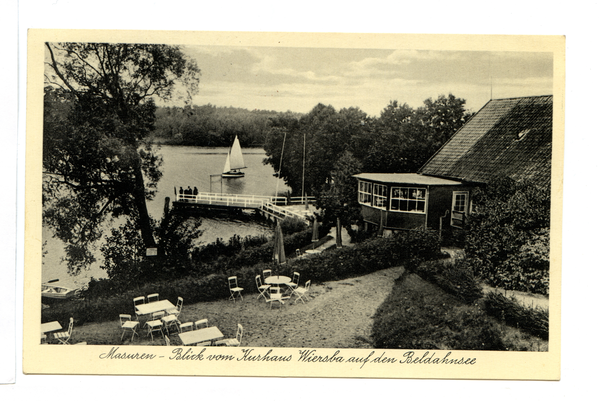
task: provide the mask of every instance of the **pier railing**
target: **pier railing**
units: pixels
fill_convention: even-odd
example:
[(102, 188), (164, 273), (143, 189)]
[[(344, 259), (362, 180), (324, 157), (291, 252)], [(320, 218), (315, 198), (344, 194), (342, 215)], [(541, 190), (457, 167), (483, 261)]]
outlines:
[(284, 217), (297, 218), (302, 220), (306, 220), (308, 216), (312, 216), (314, 212), (306, 211), (301, 211), (293, 210), (278, 206), (271, 203), (266, 203), (262, 206), (261, 210), (266, 213), (274, 217), (281, 219), (286, 218)]
[(254, 195), (228, 194), (222, 194), (201, 192), (197, 194), (176, 194), (175, 201), (180, 202), (194, 203), (201, 204), (236, 207), (259, 208), (267, 202), (275, 204), (287, 204), (287, 198), (285, 197), (264, 196)]

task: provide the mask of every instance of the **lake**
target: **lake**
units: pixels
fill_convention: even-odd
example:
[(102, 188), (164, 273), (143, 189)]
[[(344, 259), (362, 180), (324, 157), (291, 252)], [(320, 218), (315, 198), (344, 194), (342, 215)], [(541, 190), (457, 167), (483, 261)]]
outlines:
[[(228, 148), (210, 148), (186, 146), (170, 146), (162, 145), (158, 153), (163, 155), (162, 177), (158, 184), (155, 198), (148, 203), (149, 214), (158, 221), (162, 216), (165, 197), (173, 198), (175, 188), (190, 186), (192, 188), (197, 187), (200, 192), (209, 192), (239, 194), (268, 195), (283, 194), (290, 189), (282, 180), (273, 176), (272, 166), (261, 163), (265, 157), (265, 151), (259, 148), (243, 149), (244, 160), (248, 168), (244, 170), (246, 174), (245, 178), (222, 179), (218, 176), (223, 170)], [(62, 242), (51, 237), (51, 230), (43, 228), (43, 240), (48, 242), (44, 248), (47, 252), (43, 259), (42, 280), (46, 281), (58, 278), (59, 282), (55, 284), (70, 287), (80, 287), (88, 283), (91, 277), (98, 278), (106, 277), (105, 271), (100, 268), (99, 261), (77, 276), (69, 276), (66, 265), (60, 261), (64, 255)], [(254, 220), (220, 216), (212, 218), (204, 218), (201, 227), (204, 231), (200, 239), (203, 244), (213, 242), (218, 238), (228, 239), (236, 234), (242, 237), (265, 234), (270, 235), (272, 230), (267, 224)], [(99, 250), (96, 258), (101, 259)]]

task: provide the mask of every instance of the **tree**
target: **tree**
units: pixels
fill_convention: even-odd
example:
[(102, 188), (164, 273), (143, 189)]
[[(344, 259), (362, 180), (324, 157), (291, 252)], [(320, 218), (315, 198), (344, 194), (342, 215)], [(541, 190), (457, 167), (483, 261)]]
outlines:
[(122, 217), (138, 230), (145, 247), (155, 247), (154, 228), (146, 206), (146, 201), (152, 199), (157, 183), (161, 176), (160, 167), (162, 160), (144, 140), (153, 128), (155, 107), (154, 99), (168, 100), (177, 93), (188, 102), (197, 91), (200, 71), (194, 62), (186, 58), (178, 47), (163, 45), (87, 43), (46, 43), (46, 57), (43, 167), (44, 173), (43, 187), (44, 221), (65, 244), (66, 258), (70, 272), (76, 273), (94, 261), (93, 250), (106, 222)]
[(361, 209), (358, 200), (357, 182), (353, 175), (362, 172), (362, 165), (349, 151), (345, 151), (335, 164), (331, 174), (332, 178), (331, 182), (325, 185), (319, 195), (317, 201), (317, 206), (324, 211), (324, 219), (323, 223), (326, 225), (334, 225), (338, 217), (344, 227), (350, 228), (353, 223), (361, 219)]
[(486, 188), (474, 191), (473, 196), (474, 210), (467, 221), (466, 228), (465, 250), (470, 264), (476, 274), (485, 279), (492, 285), (514, 290), (529, 291), (548, 294), (550, 212), (550, 187), (541, 187), (529, 182), (518, 182), (506, 177), (491, 181)]
[[(334, 166), (337, 161), (351, 145), (354, 136), (359, 136), (362, 131), (366, 129), (365, 122), (368, 116), (358, 108), (343, 109), (338, 112), (331, 106), (318, 104), (307, 114), (298, 119), (285, 116), (271, 120), (271, 127), (265, 143), (265, 149), (267, 157), (264, 162), (273, 166), (274, 170), (278, 172), (281, 164), (281, 171), (280, 175), (295, 194), (301, 194), (304, 181), (305, 192), (317, 195), (322, 190), (322, 186), (331, 181)], [(285, 147), (283, 143), (285, 137)]]
[(449, 94), (448, 97), (442, 95), (436, 100), (428, 99), (424, 101), (424, 106), (414, 110), (406, 104), (400, 104), (396, 101), (391, 101), (381, 113), (374, 125), (375, 134), (368, 149), (362, 152), (363, 156), (358, 158), (363, 162), (365, 172), (396, 173), (416, 172), (467, 120), (470, 115), (464, 108), (466, 101)]

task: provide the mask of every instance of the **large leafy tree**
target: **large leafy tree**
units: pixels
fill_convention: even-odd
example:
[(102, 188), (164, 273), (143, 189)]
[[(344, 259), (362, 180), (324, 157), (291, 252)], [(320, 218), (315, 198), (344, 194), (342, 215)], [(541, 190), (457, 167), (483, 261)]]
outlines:
[(504, 177), (490, 182), (486, 188), (476, 190), (473, 195), (474, 210), (467, 222), (467, 226), (465, 250), (475, 273), (493, 285), (515, 290), (536, 292), (547, 294), (549, 282), (549, 244), (550, 222), (550, 203), (551, 199), (549, 187), (540, 187), (530, 182), (516, 182), (510, 178)]
[(154, 124), (155, 99), (168, 100), (178, 93), (187, 101), (197, 91), (200, 72), (196, 64), (185, 56), (179, 47), (163, 45), (88, 43), (46, 43), (46, 58), (43, 168), (44, 172), (43, 189), (44, 221), (65, 244), (67, 262), (70, 272), (76, 273), (94, 261), (93, 248), (102, 235), (104, 222), (120, 217), (138, 229), (145, 247), (156, 246), (153, 223), (148, 213), (146, 201), (152, 199), (157, 183), (161, 176), (160, 167), (162, 160), (145, 141)]
[(280, 175), (291, 188), (293, 193), (301, 195), (303, 180), (306, 193), (318, 195), (324, 185), (332, 180), (332, 172), (337, 161), (351, 145), (354, 136), (358, 136), (366, 128), (367, 115), (359, 109), (355, 108), (342, 109), (338, 112), (331, 106), (318, 104), (307, 114), (298, 119), (293, 116), (283, 116), (271, 120), (271, 127), (265, 143), (266, 158), (264, 163), (272, 165), (275, 171), (281, 170)]

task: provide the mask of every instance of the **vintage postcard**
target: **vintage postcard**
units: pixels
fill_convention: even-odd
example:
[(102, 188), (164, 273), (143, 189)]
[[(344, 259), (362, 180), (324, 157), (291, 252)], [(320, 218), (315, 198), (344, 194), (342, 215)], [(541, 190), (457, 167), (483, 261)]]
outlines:
[(565, 38), (557, 36), (511, 36), (63, 30), (30, 30), (28, 36), (25, 285), (23, 368), (25, 374), (62, 374), (560, 380), (562, 195), (565, 92)]

